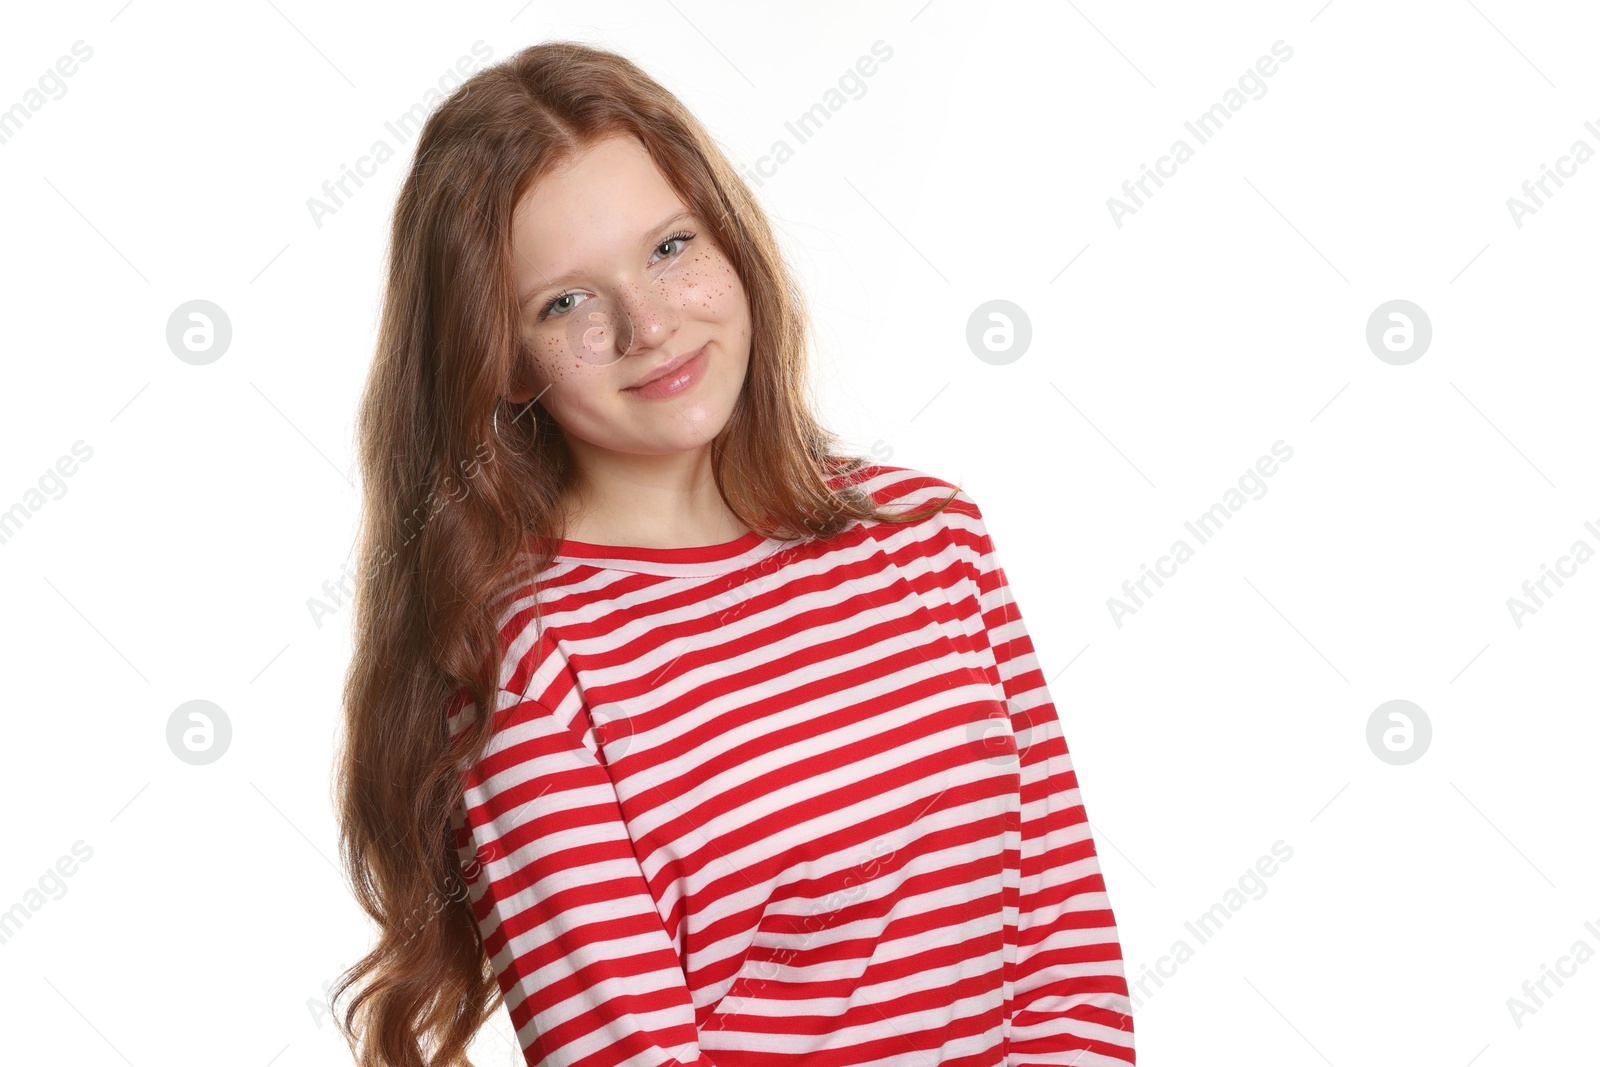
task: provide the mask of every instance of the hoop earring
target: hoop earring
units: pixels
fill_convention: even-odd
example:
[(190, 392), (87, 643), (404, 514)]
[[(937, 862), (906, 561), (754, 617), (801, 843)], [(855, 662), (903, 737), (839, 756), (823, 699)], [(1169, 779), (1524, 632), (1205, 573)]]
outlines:
[[(492, 412), (492, 417), (491, 422), (493, 431), (496, 438), (500, 438), (501, 436), (498, 426), (498, 412), (500, 405), (498, 401)], [(523, 414), (527, 414), (537, 402), (536, 399), (528, 402), (524, 407), (523, 411), (513, 418), (512, 422), (521, 418)]]

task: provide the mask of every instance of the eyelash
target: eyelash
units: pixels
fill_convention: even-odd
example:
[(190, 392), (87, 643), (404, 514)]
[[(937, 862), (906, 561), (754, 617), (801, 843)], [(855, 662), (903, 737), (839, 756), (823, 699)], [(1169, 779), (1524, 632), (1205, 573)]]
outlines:
[[(552, 307), (561, 300), (575, 294), (569, 290), (558, 295), (545, 305), (539, 316), (539, 321), (543, 321), (551, 315)], [(694, 232), (680, 231), (658, 242), (655, 247), (677, 240), (691, 241), (697, 236)], [(680, 250), (679, 255), (684, 251)]]

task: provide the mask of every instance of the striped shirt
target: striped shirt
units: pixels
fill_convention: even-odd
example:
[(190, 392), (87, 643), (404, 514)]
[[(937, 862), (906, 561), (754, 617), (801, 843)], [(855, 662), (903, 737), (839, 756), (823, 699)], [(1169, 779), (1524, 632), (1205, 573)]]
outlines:
[[(783, 542), (753, 532), (721, 545), (672, 549), (602, 546), (567, 540), (537, 581), (542, 628), (525, 582), (503, 604), (497, 721), (487, 752), (468, 774), (453, 819), (458, 856), (485, 947), (528, 1064), (645, 1067), (695, 1063), (725, 1067), (1119, 1066), (1134, 1063), (1132, 1015), (1117, 932), (1070, 756), (1034, 650), (976, 503), (964, 491), (939, 514), (908, 524), (858, 520), (831, 538)], [(896, 512), (945, 496), (955, 485), (910, 468), (870, 465), (833, 478), (851, 481)], [(453, 734), (477, 713), (460, 690), (447, 711)]]

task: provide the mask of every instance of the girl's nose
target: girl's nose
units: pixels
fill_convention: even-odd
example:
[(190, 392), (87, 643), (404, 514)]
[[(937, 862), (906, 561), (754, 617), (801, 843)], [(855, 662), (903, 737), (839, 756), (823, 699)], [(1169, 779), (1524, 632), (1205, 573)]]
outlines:
[(654, 348), (663, 344), (676, 332), (680, 319), (671, 282), (665, 277), (646, 287), (628, 286), (618, 293), (618, 304), (625, 320), (621, 325), (617, 336), (632, 347), (621, 349), (628, 352), (633, 347)]

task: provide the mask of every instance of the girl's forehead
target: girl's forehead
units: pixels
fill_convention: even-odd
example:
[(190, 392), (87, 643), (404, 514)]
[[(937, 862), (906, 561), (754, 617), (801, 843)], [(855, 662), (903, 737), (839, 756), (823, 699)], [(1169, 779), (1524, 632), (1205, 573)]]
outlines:
[(680, 209), (685, 207), (646, 149), (631, 137), (612, 137), (581, 148), (533, 182), (524, 192), (513, 210), (513, 223), (524, 219), (540, 228), (550, 228), (572, 220), (591, 230), (620, 215), (628, 225), (647, 224), (649, 217), (660, 217), (663, 208)]

